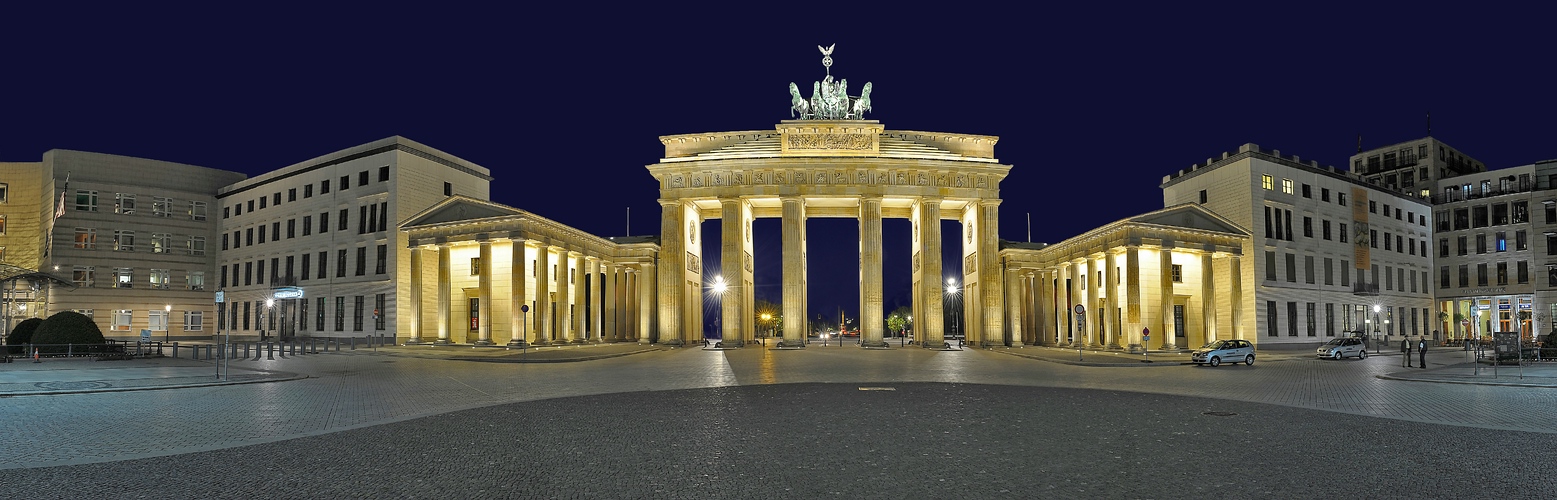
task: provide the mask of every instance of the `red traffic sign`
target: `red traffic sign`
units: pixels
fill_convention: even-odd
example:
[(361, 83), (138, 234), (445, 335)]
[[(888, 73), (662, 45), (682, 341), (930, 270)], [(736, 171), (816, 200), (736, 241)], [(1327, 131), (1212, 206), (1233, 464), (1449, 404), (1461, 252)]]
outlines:
[(1149, 328), (1143, 328), (1143, 340), (1149, 340), (1150, 338), (1150, 333)]

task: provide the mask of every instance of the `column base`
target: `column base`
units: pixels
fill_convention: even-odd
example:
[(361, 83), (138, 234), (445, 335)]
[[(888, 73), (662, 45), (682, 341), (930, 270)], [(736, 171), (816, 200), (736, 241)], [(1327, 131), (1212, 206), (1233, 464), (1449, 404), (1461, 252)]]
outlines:
[(1004, 341), (990, 341), (981, 341), (979, 344), (980, 347), (988, 348), (999, 347), (1005, 347)]
[(652, 342), (646, 337), (638, 339), (637, 343), (641, 345), (650, 345)]
[(1022, 341), (1018, 340), (1013, 340), (1010, 347), (1017, 348), (1019, 348), (1024, 347), (1024, 343)]
[(1099, 350), (1103, 349), (1104, 345), (1095, 342), (1088, 345), (1087, 346), (1088, 349)]
[(473, 343), (473, 345), (478, 346), (490, 346), (495, 344), (492, 341), (488, 340), (478, 340)]
[(438, 339), (433, 342), (434, 345), (449, 345), (453, 343), (448, 339)]
[(1139, 354), (1144, 352), (1147, 350), (1140, 344), (1130, 344), (1127, 348), (1127, 352), (1133, 354)]
[(546, 346), (550, 344), (549, 340), (543, 339), (539, 339), (536, 341), (531, 343), (531, 347), (537, 347)]
[(721, 340), (716, 342), (723, 345), (720, 347), (727, 348), (740, 348), (746, 345), (745, 341), (742, 339), (733, 339), (729, 340)]
[(1107, 346), (1105, 350), (1112, 351), (1121, 351), (1125, 349), (1124, 347), (1116, 343), (1112, 343)]
[(529, 345), (526, 341), (522, 340), (514, 340), (507, 343), (508, 347), (525, 349), (529, 347)]
[(926, 349), (951, 349), (951, 344), (943, 340), (938, 342), (928, 341), (924, 341), (921, 346)]
[(883, 340), (884, 341), (861, 342), (860, 346), (864, 348), (885, 348), (889, 347), (889, 344)]
[(777, 342), (776, 347), (787, 348), (804, 348), (807, 344), (802, 340), (796, 340), (782, 339)]
[(664, 346), (671, 346), (675, 347), (684, 346), (685, 342), (680, 339), (661, 340), (660, 344)]

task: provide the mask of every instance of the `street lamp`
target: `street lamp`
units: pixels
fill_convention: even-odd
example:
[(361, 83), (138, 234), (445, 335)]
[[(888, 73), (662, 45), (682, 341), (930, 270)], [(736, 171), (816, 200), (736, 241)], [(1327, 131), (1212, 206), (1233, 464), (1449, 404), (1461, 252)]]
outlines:
[(762, 341), (765, 347), (765, 338), (772, 336), (771, 323), (772, 315), (765, 312), (761, 314), (761, 318), (764, 322), (764, 326), (770, 329), (764, 336), (764, 338)]
[(722, 303), (723, 295), (730, 287), (726, 284), (721, 276), (716, 276), (715, 281), (711, 284), (710, 289), (715, 295), (716, 304), (718, 305), (720, 312), (715, 318), (715, 327), (720, 336), (720, 347), (722, 347), (724, 341), (721, 322), (723, 313)]
[(1382, 338), (1379, 325), (1379, 312), (1381, 311), (1381, 307), (1378, 303), (1373, 306), (1374, 317), (1372, 323), (1374, 327), (1374, 337), (1377, 339), (1375, 343), (1375, 355), (1379, 354), (1380, 350), (1379, 344), (1382, 343)]
[(170, 321), (171, 304), (165, 304), (164, 309), (165, 313), (164, 320), (165, 343), (169, 342), (170, 329), (169, 325)]
[[(959, 291), (959, 289), (954, 278), (948, 278), (946, 288), (945, 287), (946, 296), (949, 301), (955, 298)], [(952, 332), (955, 337), (958, 327), (958, 321), (959, 311), (953, 308), (951, 317), (952, 321)]]
[(266, 310), (262, 312), (261, 324), (259, 325), (262, 333), (261, 340), (265, 340), (268, 336), (268, 331), (266, 327), (265, 320), (269, 318), (272, 313), (271, 309), (274, 304), (274, 298), (267, 298), (265, 302)]

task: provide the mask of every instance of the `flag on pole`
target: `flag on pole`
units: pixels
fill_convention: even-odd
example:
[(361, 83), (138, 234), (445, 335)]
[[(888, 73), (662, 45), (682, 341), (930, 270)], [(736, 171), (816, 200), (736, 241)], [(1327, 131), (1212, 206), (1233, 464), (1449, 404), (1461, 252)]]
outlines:
[(68, 191), (68, 185), (70, 174), (68, 171), (67, 176), (60, 194), (56, 209), (54, 214), (54, 218), (57, 219), (64, 216), (66, 199)]

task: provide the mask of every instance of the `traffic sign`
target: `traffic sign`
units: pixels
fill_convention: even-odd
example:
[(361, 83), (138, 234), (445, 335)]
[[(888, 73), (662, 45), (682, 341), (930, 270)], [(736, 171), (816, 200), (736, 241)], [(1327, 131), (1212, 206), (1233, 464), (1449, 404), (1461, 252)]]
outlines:
[(214, 303), (223, 303), (225, 296), (225, 291), (216, 291), (214, 295)]
[(1084, 314), (1085, 310), (1084, 306), (1080, 304), (1076, 304), (1073, 309), (1076, 314)]
[(1143, 340), (1149, 340), (1150, 338), (1150, 333), (1149, 328), (1143, 328)]

